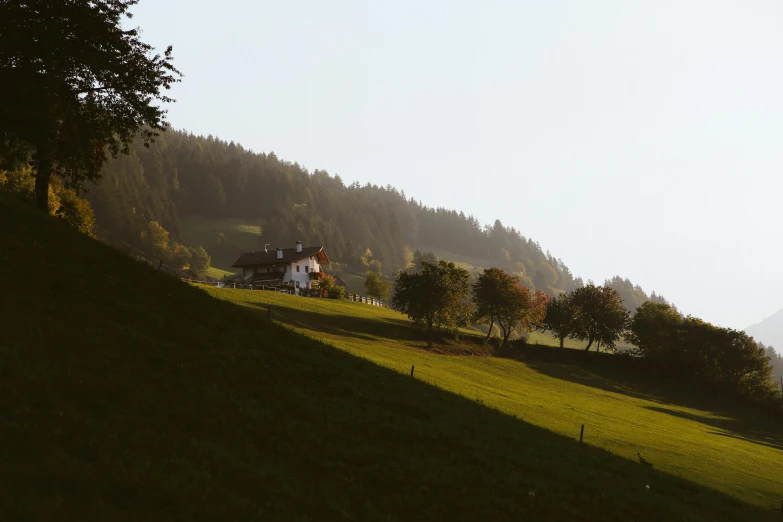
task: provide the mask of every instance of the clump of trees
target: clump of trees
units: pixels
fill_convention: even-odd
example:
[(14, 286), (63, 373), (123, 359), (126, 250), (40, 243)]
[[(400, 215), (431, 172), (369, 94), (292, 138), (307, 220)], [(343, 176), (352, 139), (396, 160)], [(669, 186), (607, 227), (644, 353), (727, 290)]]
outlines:
[(549, 331), (559, 340), (562, 348), (567, 337), (587, 342), (585, 349), (587, 352), (595, 344), (597, 352), (602, 345), (605, 349), (614, 350), (617, 342), (622, 338), (628, 324), (629, 314), (625, 308), (620, 294), (612, 288), (605, 286), (600, 288), (592, 283), (566, 294), (562, 294), (548, 303), (545, 316), (542, 322), (542, 329)]
[(432, 347), (435, 329), (442, 329), (454, 333), (458, 328), (469, 324), (472, 314), (471, 304), (468, 299), (469, 289), (469, 273), (452, 262), (442, 260), (435, 264), (422, 261), (420, 272), (410, 272), (400, 271), (394, 283), (393, 306), (407, 315), (415, 324), (424, 328), (427, 333), (428, 348)]
[(639, 307), (630, 322), (626, 339), (636, 346), (635, 353), (644, 358), (663, 372), (676, 378), (707, 384), (719, 390), (733, 392), (745, 397), (767, 401), (778, 395), (773, 376), (773, 369), (764, 346), (757, 343), (745, 332), (716, 326), (697, 318), (683, 315), (669, 305), (662, 303), (646, 302)]

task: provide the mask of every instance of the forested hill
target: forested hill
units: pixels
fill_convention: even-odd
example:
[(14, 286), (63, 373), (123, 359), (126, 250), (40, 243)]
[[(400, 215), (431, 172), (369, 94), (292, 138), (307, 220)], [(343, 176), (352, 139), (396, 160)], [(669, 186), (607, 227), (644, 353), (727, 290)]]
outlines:
[[(420, 247), (482, 259), (522, 278), (526, 285), (552, 293), (571, 290), (582, 285), (582, 280), (574, 276), (565, 264), (518, 230), (496, 221), (492, 226), (484, 226), (474, 217), (454, 210), (428, 207), (390, 186), (344, 184), (341, 179), (322, 170), (308, 171), (297, 164), (278, 159), (274, 154), (254, 153), (237, 144), (177, 131), (167, 131), (148, 149), (136, 143), (129, 155), (107, 162), (102, 181), (86, 195), (94, 208), (100, 232), (108, 241), (144, 250), (161, 225), (176, 242), (181, 238), (180, 217), (196, 215), (212, 218), (240, 218), (259, 226), (261, 231), (259, 245), (286, 246), (296, 241), (326, 245), (331, 259), (353, 270), (360, 270), (373, 260), (382, 262), (383, 273), (391, 274), (407, 265), (411, 258), (411, 248)], [(626, 288), (627, 300), (645, 300), (648, 296), (628, 281), (617, 278), (612, 283)], [(209, 252), (222, 246), (217, 236), (203, 245)]]

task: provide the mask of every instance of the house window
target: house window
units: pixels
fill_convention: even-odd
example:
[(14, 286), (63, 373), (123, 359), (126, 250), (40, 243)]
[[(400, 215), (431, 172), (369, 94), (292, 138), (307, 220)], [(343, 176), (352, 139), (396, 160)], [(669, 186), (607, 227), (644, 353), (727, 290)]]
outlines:
[(305, 273), (308, 273), (309, 271), (309, 267), (307, 266), (305, 266)]
[(300, 287), (300, 283), (299, 281), (295, 281), (295, 286), (298, 290)]
[(300, 267), (297, 263), (296, 267), (296, 271), (299, 272), (300, 272)]

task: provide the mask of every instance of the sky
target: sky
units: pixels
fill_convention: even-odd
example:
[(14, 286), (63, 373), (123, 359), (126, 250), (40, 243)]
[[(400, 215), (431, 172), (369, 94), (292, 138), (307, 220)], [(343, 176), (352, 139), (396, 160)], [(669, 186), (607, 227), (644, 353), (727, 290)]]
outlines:
[(777, 0), (727, 1), (438, 1), (355, 2), (223, 0), (141, 0), (128, 24), (142, 28), (143, 39), (161, 50), (173, 44), (175, 64), (185, 76), (171, 91), (177, 102), (169, 107), (168, 121), (176, 128), (237, 142), (257, 152), (274, 152), (280, 158), (364, 184), (393, 185), (428, 206), (459, 209), (487, 224), (499, 218), (563, 260), (575, 274), (598, 283), (617, 274), (664, 296), (684, 312), (723, 326), (741, 329), (783, 308), (783, 243), (780, 232), (783, 213), (783, 4)]

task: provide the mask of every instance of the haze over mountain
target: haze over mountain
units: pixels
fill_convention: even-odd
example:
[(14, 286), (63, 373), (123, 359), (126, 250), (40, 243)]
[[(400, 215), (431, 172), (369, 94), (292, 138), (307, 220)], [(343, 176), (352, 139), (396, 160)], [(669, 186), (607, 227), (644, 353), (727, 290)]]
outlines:
[(758, 341), (771, 346), (779, 353), (783, 353), (783, 309), (780, 310), (760, 322), (747, 327), (744, 331), (753, 336)]
[[(779, 307), (783, 288), (783, 274), (772, 260), (783, 257), (783, 243), (773, 240), (783, 216), (780, 204), (783, 130), (783, 33), (783, 4), (769, 0), (750, 3), (718, 2), (405, 2), (229, 2), (157, 0), (135, 6), (133, 24), (144, 28), (144, 38), (160, 49), (171, 43), (186, 80), (172, 88), (171, 123), (197, 134), (213, 135), (337, 174), (345, 181), (394, 186), (429, 206), (463, 210), (486, 224), (498, 219), (536, 239), (567, 262), (574, 274), (600, 282), (618, 273), (676, 303), (681, 310), (721, 325), (742, 328)], [(752, 271), (755, 283), (739, 275)]]

